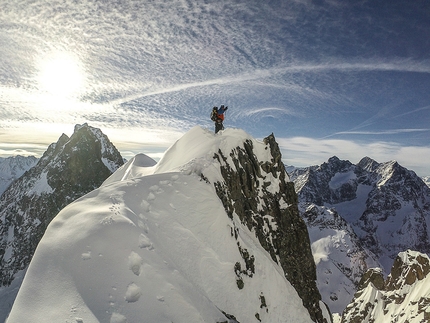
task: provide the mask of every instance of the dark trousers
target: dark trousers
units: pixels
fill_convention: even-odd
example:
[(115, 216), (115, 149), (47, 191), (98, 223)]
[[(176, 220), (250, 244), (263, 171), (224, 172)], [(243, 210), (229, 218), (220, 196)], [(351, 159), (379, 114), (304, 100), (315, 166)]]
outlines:
[(224, 128), (223, 124), (221, 120), (219, 120), (215, 122), (215, 133), (219, 132), (220, 130), (224, 130)]

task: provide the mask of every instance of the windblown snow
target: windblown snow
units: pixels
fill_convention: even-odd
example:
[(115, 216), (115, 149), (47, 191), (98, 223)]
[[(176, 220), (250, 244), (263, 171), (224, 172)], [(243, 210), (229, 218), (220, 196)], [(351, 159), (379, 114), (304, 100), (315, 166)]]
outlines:
[[(232, 221), (226, 214), (212, 184), (216, 180), (221, 180), (219, 165), (212, 155), (220, 149), (227, 153), (247, 140), (252, 140), (258, 160), (266, 160), (269, 155), (265, 145), (240, 130), (228, 129), (216, 135), (196, 126), (171, 147), (157, 165), (148, 168), (143, 155), (137, 155), (115, 173), (98, 189), (79, 199), (62, 210), (50, 224), (36, 251), (9, 317), (6, 323), (27, 322), (109, 322), (114, 323), (137, 322), (292, 322), (312, 322), (295, 290), (285, 278), (282, 270), (261, 246), (255, 236), (235, 216)], [(238, 241), (255, 255), (255, 273), (253, 277), (244, 276), (244, 289), (238, 289), (234, 267), (236, 262), (243, 262), (237, 246)], [(237, 240), (231, 235), (232, 223), (241, 229)], [(201, 179), (202, 171), (210, 183)]]

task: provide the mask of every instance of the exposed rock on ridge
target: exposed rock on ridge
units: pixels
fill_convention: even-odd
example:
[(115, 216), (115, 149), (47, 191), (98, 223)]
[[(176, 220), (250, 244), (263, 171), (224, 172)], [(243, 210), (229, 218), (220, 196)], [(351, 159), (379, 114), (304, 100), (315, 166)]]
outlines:
[[(213, 156), (221, 164), (221, 171), (224, 181), (214, 183), (218, 195), (221, 200), (228, 215), (232, 218), (234, 212), (252, 233), (254, 231), (260, 243), (271, 256), (284, 270), (286, 277), (295, 288), (309, 312), (312, 319), (317, 322), (327, 322), (323, 315), (321, 307), (321, 297), (316, 285), (316, 278), (315, 265), (310, 248), (310, 242), (305, 223), (300, 217), (297, 205), (297, 196), (294, 190), (294, 184), (290, 182), (281, 159), (281, 154), (273, 134), (263, 140), (271, 153), (272, 161), (263, 163), (258, 161), (253, 151), (253, 146), (251, 141), (244, 142), (243, 147), (237, 147), (227, 156), (220, 150)], [(245, 254), (247, 266), (246, 272), (252, 274), (252, 256)], [(241, 271), (238, 269), (238, 288), (243, 287), (240, 282)], [(231, 235), (238, 235), (237, 228)]]

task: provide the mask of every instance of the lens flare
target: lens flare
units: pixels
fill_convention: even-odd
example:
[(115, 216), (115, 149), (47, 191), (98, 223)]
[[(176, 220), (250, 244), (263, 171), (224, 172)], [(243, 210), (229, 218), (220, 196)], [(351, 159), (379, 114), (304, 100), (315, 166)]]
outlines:
[(41, 59), (38, 67), (37, 84), (38, 89), (43, 92), (56, 97), (60, 97), (66, 99), (76, 99), (83, 93), (85, 85), (85, 72), (79, 59), (72, 54), (64, 52), (55, 52)]

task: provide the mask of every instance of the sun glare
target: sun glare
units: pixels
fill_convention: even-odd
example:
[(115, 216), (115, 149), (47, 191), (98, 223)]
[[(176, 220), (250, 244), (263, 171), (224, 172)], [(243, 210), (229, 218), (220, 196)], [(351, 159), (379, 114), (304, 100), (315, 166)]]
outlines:
[(72, 54), (61, 52), (57, 52), (42, 58), (39, 64), (39, 72), (37, 78), (38, 88), (43, 92), (58, 97), (70, 99), (76, 98), (84, 91), (85, 75), (80, 60)]

